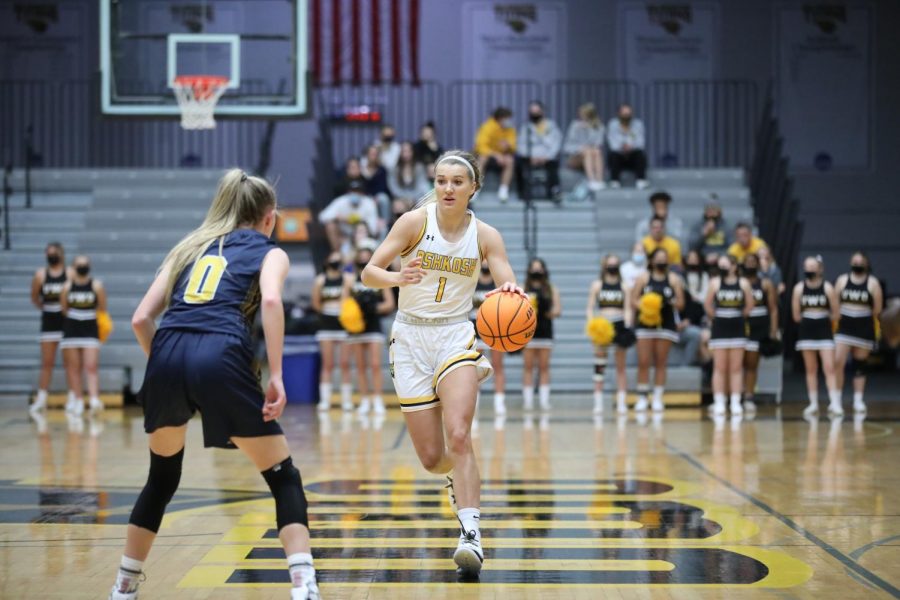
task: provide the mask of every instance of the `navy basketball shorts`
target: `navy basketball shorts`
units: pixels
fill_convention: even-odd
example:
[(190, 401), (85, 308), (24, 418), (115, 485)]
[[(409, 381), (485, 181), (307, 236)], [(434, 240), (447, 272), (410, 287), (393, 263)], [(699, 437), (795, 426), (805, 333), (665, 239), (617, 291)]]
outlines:
[(157, 332), (153, 339), (148, 365), (139, 398), (144, 410), (144, 427), (148, 434), (161, 427), (182, 425), (189, 421), (197, 410), (201, 413), (205, 447), (235, 448), (231, 437), (255, 437), (283, 434), (282, 430), (276, 421), (263, 422), (264, 393), (258, 377), (252, 369), (253, 352), (248, 343), (241, 338), (230, 334), (206, 333), (172, 329), (164, 329)]

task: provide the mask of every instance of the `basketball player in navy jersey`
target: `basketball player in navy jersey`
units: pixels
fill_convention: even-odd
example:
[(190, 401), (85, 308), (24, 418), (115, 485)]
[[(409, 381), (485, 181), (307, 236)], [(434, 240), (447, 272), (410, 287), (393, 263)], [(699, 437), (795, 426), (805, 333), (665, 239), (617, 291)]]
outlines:
[(58, 242), (51, 242), (45, 248), (47, 266), (37, 270), (33, 276), (31, 288), (31, 301), (41, 312), (40, 344), (41, 350), (41, 365), (37, 393), (30, 410), (34, 413), (44, 410), (47, 405), (48, 390), (52, 379), (52, 373), (57, 351), (63, 336), (64, 318), (60, 302), (64, 285), (74, 274), (65, 265), (65, 256), (62, 244)]
[[(159, 529), (167, 505), (179, 485), (187, 424), (197, 410), (201, 412), (205, 447), (241, 448), (260, 471), (274, 496), (279, 537), (287, 556), (292, 585), (291, 600), (320, 599), (310, 549), (306, 500), (299, 471), (293, 465), (285, 436), (276, 420), (287, 402), (281, 372), (284, 329), (284, 317), (281, 294), (289, 266), (288, 256), (269, 239), (276, 222), (276, 196), (269, 183), (233, 169), (224, 175), (204, 222), (172, 249), (132, 318), (134, 333), (149, 359), (140, 394), (150, 446), (150, 466), (148, 480), (131, 513), (125, 550), (109, 600), (135, 600), (143, 565)], [(270, 372), (265, 391), (251, 365), (254, 357), (249, 330), (260, 307)], [(158, 329), (154, 320), (166, 310)]]
[[(448, 151), (437, 160), (434, 189), (419, 206), (399, 218), (362, 272), (362, 283), (373, 288), (400, 287), (398, 309), (389, 346), (392, 377), (413, 445), (422, 465), (432, 473), (447, 474), (450, 500), (462, 528), (454, 560), (462, 576), (478, 576), (483, 564), (480, 527), (480, 476), (472, 445), (471, 429), (479, 383), (491, 375), (491, 365), (476, 348), (475, 331), (469, 317), (481, 263), (485, 260), (498, 287), (487, 295), (503, 291), (526, 295), (516, 284), (502, 238), (497, 230), (478, 220), (467, 206), (483, 181), (476, 157), (461, 151)], [(399, 273), (386, 270), (398, 254), (402, 259)]]
[(871, 352), (876, 348), (875, 321), (879, 318), (883, 305), (883, 294), (881, 286), (877, 278), (871, 276), (869, 259), (863, 252), (859, 251), (851, 255), (850, 272), (839, 276), (835, 284), (835, 293), (840, 303), (840, 319), (835, 337), (835, 373), (837, 390), (843, 391), (845, 375), (845, 368), (849, 357), (853, 376), (853, 409), (855, 413), (866, 413), (866, 406), (863, 399), (867, 370), (867, 360)]

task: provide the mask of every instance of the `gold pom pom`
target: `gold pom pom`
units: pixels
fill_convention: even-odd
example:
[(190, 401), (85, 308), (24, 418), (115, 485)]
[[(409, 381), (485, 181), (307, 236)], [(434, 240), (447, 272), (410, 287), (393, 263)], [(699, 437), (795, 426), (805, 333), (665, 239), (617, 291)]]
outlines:
[(615, 335), (615, 329), (611, 322), (603, 317), (594, 317), (588, 321), (585, 330), (586, 335), (590, 338), (595, 345), (600, 346), (606, 346), (612, 343)]
[(343, 328), (351, 334), (361, 333), (365, 328), (365, 323), (362, 311), (357, 301), (353, 298), (348, 298), (342, 303), (338, 319)]
[(639, 301), (639, 322), (646, 327), (658, 327), (662, 325), (662, 317), (663, 297), (659, 294), (655, 292), (649, 292), (642, 295)]
[(880, 342), (882, 335), (880, 319), (876, 317), (873, 318), (874, 324), (874, 332), (876, 343)]
[(105, 343), (114, 329), (114, 324), (108, 312), (104, 311), (98, 311), (97, 315), (98, 337), (101, 343)]

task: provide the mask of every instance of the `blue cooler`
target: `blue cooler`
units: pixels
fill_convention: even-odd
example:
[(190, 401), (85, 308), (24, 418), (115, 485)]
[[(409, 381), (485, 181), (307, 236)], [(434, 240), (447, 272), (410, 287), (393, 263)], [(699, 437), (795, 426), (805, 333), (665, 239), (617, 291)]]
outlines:
[(313, 336), (305, 335), (301, 336), (285, 336), (282, 366), (283, 372), (283, 379), (288, 403), (315, 403), (318, 399), (318, 389), (320, 366), (320, 356), (318, 344)]

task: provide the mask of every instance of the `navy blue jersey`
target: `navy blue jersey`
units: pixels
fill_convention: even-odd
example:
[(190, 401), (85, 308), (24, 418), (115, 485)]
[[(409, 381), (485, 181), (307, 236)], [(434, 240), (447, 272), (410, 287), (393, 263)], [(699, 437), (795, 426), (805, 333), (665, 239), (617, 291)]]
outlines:
[(168, 309), (163, 318), (159, 328), (230, 334), (242, 337), (248, 336), (260, 304), (261, 297), (259, 279), (262, 262), (267, 253), (275, 247), (275, 243), (263, 234), (251, 229), (238, 229), (226, 235), (220, 248), (220, 240), (215, 240), (198, 260), (182, 272), (173, 290)]

